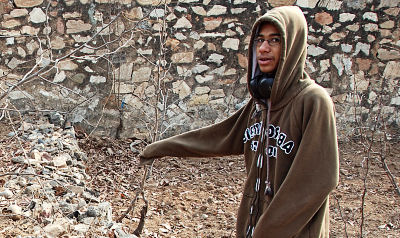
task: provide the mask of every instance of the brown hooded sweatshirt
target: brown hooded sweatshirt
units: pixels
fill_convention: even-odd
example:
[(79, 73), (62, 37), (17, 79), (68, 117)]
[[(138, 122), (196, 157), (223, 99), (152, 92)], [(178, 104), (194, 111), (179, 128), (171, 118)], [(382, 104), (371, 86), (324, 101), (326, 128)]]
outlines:
[(289, 6), (274, 8), (257, 20), (253, 26), (249, 48), (248, 82), (258, 73), (253, 42), (261, 22), (272, 22), (281, 33), (281, 54), (280, 61), (275, 77), (268, 105), (253, 98), (242, 108), (222, 122), (156, 142), (147, 146), (141, 155), (142, 159), (160, 158), (165, 156), (188, 157), (211, 157), (244, 154), (247, 177), (244, 187), (243, 195), (238, 212), (236, 231), (237, 237), (272, 238), (290, 238), (294, 237), (323, 238), (329, 237), (329, 194), (338, 184), (338, 151), (333, 103), (326, 91), (312, 81), (304, 70), (306, 56), (307, 24), (303, 14), (298, 7)]

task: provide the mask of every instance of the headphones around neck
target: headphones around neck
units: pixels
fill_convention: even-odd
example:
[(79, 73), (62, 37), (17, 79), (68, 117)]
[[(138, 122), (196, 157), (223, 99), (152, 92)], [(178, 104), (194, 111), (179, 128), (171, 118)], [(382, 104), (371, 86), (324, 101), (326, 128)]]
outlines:
[(249, 86), (251, 91), (253, 95), (256, 99), (265, 100), (269, 98), (271, 93), (272, 87), (274, 80), (274, 75), (270, 74), (259, 74), (250, 80)]

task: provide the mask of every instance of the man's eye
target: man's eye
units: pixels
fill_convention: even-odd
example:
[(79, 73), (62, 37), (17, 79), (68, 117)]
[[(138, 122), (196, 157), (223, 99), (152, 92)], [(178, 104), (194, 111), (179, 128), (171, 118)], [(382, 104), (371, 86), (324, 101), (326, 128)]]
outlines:
[(271, 41), (271, 43), (280, 43), (280, 38), (273, 38), (269, 41)]
[(262, 38), (257, 38), (256, 41), (258, 43), (263, 43), (265, 40)]

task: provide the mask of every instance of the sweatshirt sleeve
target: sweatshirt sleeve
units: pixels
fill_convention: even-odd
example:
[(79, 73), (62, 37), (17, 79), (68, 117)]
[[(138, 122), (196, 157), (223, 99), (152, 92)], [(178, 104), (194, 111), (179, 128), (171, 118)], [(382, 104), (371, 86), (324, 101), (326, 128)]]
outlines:
[[(333, 103), (327, 94), (314, 92), (305, 97), (309, 98), (303, 102), (302, 111), (295, 114), (302, 116), (300, 127), (302, 131), (302, 138), (295, 156), (286, 177), (280, 186), (267, 209), (262, 215), (255, 229), (254, 238), (264, 238), (275, 237), (286, 238), (295, 237), (300, 231), (304, 229), (307, 225), (319, 211), (328, 201), (329, 194), (337, 185), (339, 177), (338, 172), (339, 166), (337, 138)], [(310, 237), (317, 237), (317, 236), (310, 234)]]
[(252, 102), (250, 101), (243, 107), (233, 114), (233, 115), (221, 122), (216, 124), (188, 132), (165, 139), (153, 143), (147, 146), (141, 154), (141, 158), (148, 159), (160, 158), (165, 156), (182, 157), (209, 157), (243, 154), (243, 135), (252, 106)]

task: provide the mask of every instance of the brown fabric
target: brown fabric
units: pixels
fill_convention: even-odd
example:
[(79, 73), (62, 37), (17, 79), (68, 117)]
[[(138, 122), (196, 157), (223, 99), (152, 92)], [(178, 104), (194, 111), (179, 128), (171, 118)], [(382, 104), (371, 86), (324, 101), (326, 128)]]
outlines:
[[(269, 155), (269, 180), (272, 186), (273, 192), (269, 197), (261, 193), (253, 210), (257, 211), (257, 223), (252, 237), (258, 238), (329, 237), (329, 206), (328, 196), (338, 183), (338, 152), (333, 102), (324, 89), (313, 82), (304, 71), (306, 52), (307, 27), (305, 19), (298, 7), (280, 7), (272, 10), (257, 20), (253, 27), (252, 40), (260, 23), (266, 21), (273, 22), (281, 32), (283, 45), (281, 59), (272, 90), (271, 101), (270, 118), (267, 129), (265, 125), (268, 111), (265, 105), (252, 99), (233, 115), (220, 123), (172, 137), (147, 146), (140, 156), (144, 159), (159, 158), (166, 156), (187, 157), (205, 157), (244, 154), (247, 177), (237, 219), (237, 237), (245, 237), (249, 224), (251, 205), (256, 195), (255, 188), (258, 170), (257, 165), (258, 151), (267, 151)], [(268, 130), (269, 142), (258, 144), (270, 146), (264, 150), (256, 150), (261, 130)], [(249, 44), (249, 80), (255, 72), (253, 45)], [(260, 191), (264, 191), (267, 171), (265, 165), (261, 174)]]

